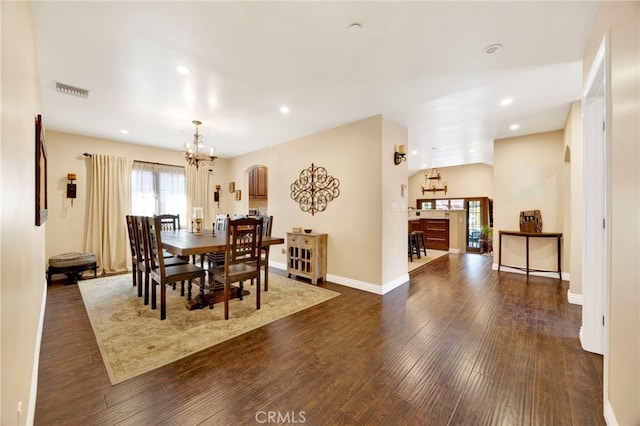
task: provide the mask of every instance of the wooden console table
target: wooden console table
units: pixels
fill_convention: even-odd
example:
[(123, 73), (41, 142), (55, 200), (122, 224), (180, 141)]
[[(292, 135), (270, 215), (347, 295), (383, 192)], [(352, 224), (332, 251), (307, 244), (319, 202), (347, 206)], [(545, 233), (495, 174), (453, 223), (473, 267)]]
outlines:
[(536, 269), (529, 269), (529, 238), (557, 238), (557, 271), (559, 274), (560, 280), (562, 280), (561, 263), (561, 245), (562, 233), (529, 232), (509, 231), (499, 231), (499, 250), (498, 271), (500, 271), (502, 252), (502, 239), (503, 235), (524, 237), (526, 242), (526, 267), (524, 268), (514, 266), (504, 265), (519, 269), (524, 269), (528, 277), (529, 271), (550, 272)]

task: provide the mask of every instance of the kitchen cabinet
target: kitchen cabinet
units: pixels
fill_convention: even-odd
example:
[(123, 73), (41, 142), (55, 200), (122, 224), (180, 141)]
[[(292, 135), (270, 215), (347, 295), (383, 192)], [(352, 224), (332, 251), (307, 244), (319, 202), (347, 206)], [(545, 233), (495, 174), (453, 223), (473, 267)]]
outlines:
[(262, 166), (260, 167), (255, 167), (249, 171), (249, 197), (266, 199), (268, 197), (267, 186), (267, 168)]
[(425, 232), (426, 245), (428, 249), (442, 250), (449, 251), (449, 219), (421, 219), (420, 221), (423, 226), (424, 234)]

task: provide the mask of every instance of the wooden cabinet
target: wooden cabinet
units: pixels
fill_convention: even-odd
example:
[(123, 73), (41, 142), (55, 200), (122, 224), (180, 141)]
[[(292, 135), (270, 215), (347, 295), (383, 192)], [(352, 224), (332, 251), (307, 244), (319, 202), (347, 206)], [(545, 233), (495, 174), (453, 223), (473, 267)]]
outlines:
[(266, 199), (268, 195), (267, 190), (267, 167), (255, 167), (249, 171), (249, 196), (256, 198), (262, 198)]
[(423, 224), (427, 248), (430, 249), (442, 250), (449, 251), (449, 219), (422, 219), (419, 221)]
[(287, 270), (288, 276), (294, 275), (309, 278), (313, 284), (317, 284), (319, 278), (326, 282), (327, 252), (327, 234), (305, 233), (287, 233)]

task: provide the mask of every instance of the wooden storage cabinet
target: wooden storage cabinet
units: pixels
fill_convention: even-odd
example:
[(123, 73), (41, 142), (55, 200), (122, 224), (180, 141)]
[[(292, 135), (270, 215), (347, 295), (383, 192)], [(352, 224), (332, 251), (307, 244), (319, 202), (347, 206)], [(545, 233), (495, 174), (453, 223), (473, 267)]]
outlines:
[(268, 197), (267, 186), (267, 169), (264, 167), (255, 167), (249, 171), (249, 196), (255, 198), (262, 198), (266, 199)]
[(305, 233), (287, 233), (287, 270), (288, 276), (294, 275), (309, 278), (313, 284), (317, 284), (319, 278), (326, 282), (327, 256), (327, 234)]
[(428, 249), (442, 250), (449, 251), (449, 219), (420, 219), (424, 226), (426, 245)]

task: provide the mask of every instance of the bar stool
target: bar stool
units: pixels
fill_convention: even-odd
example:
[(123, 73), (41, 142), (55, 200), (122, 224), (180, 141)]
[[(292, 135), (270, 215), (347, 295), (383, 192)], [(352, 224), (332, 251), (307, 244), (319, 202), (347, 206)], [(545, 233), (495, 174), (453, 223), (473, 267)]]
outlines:
[(419, 254), (421, 249), (424, 253), (425, 258), (427, 256), (427, 252), (426, 245), (424, 237), (424, 231), (415, 230), (410, 233), (414, 236), (416, 247)]
[(421, 258), (420, 249), (418, 244), (417, 237), (413, 232), (409, 232), (408, 235), (408, 254), (412, 263), (413, 259), (414, 253), (419, 260)]

